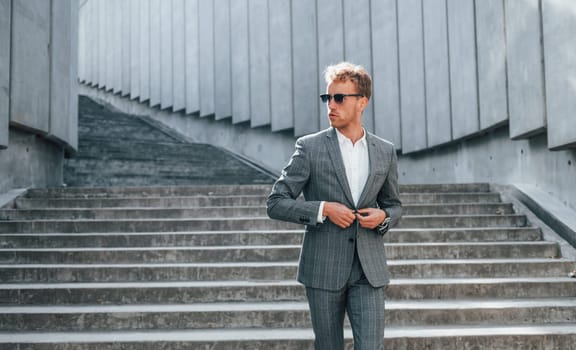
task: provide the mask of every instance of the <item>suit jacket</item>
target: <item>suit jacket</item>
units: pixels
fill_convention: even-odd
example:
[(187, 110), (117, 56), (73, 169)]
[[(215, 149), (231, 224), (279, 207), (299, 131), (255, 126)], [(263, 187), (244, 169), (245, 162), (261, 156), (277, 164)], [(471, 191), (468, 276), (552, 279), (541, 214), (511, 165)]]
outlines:
[[(330, 128), (318, 133), (299, 138), (296, 142), (295, 152), (274, 185), (267, 201), (267, 211), (270, 218), (306, 225), (304, 239), (300, 256), (298, 275), (298, 281), (308, 287), (335, 290), (343, 288), (349, 277), (356, 247), (364, 273), (372, 286), (379, 287), (386, 285), (389, 281), (382, 236), (375, 230), (363, 228), (356, 221), (348, 228), (342, 229), (327, 219), (322, 223), (316, 222), (321, 201), (329, 201), (338, 202), (355, 209), (374, 207), (386, 210), (391, 219), (389, 227), (393, 227), (401, 217), (401, 202), (399, 197), (396, 153), (392, 144), (370, 133), (365, 134), (369, 156), (369, 175), (364, 189), (359, 199), (358, 206), (354, 205), (345, 170), (335, 129)], [(304, 195), (304, 200), (297, 197)]]

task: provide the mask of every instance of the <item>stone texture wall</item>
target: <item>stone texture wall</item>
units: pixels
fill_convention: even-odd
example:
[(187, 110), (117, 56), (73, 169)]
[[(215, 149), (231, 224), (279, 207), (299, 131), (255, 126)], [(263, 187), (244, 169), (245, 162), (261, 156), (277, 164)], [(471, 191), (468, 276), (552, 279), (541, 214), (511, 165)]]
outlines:
[(77, 76), (78, 8), (78, 0), (0, 0), (0, 194), (12, 188), (54, 186), (62, 184), (62, 163), (65, 150), (72, 153), (77, 146), (77, 104), (78, 82)]

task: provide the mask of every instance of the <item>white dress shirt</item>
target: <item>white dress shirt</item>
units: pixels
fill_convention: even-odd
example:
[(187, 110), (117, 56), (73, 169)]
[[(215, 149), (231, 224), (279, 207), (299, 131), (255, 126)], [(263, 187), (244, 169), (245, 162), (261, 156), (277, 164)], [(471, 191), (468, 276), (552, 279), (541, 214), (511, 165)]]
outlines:
[[(342, 159), (345, 167), (347, 179), (354, 202), (357, 207), (358, 202), (366, 183), (369, 173), (369, 157), (366, 139), (366, 132), (364, 129), (363, 137), (353, 144), (351, 140), (346, 137), (336, 129)], [(325, 218), (322, 215), (324, 204), (326, 202), (322, 201), (320, 206), (318, 216), (318, 223), (323, 222)]]

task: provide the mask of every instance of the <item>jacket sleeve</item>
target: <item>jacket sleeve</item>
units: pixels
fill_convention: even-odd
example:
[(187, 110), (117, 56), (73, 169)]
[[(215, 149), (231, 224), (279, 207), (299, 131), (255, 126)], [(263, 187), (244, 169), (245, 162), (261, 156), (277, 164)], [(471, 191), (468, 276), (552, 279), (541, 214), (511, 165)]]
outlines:
[(304, 138), (301, 138), (296, 141), (295, 150), (290, 160), (275, 183), (267, 200), (267, 212), (269, 217), (273, 219), (291, 222), (308, 225), (316, 225), (318, 212), (320, 205), (320, 201), (307, 201), (299, 197), (306, 186), (308, 185), (310, 176), (310, 160), (306, 150)]
[(389, 229), (397, 225), (402, 215), (402, 204), (400, 198), (398, 180), (398, 169), (396, 152), (392, 148), (391, 157), (390, 168), (383, 186), (379, 191), (377, 200), (379, 207), (387, 212), (390, 218), (390, 222), (387, 229)]

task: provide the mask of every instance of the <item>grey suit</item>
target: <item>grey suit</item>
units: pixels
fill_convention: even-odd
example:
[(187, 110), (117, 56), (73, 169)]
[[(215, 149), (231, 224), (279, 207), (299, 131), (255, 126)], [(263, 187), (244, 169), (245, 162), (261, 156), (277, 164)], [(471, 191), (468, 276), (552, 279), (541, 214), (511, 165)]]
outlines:
[[(330, 128), (316, 134), (305, 136), (297, 140), (295, 152), (273, 188), (267, 203), (268, 215), (274, 219), (304, 224), (306, 228), (299, 266), (298, 281), (309, 287), (333, 290), (341, 289), (348, 279), (353, 260), (356, 241), (359, 258), (366, 277), (372, 286), (379, 287), (386, 285), (389, 281), (381, 236), (374, 230), (365, 229), (355, 224), (343, 230), (328, 220), (321, 224), (316, 223), (320, 201), (332, 201), (344, 204), (351, 208), (355, 208), (348, 184), (335, 130)], [(369, 133), (366, 137), (370, 162), (369, 176), (357, 208), (377, 207), (385, 209), (391, 219), (390, 228), (397, 223), (401, 215), (401, 204), (398, 193), (396, 156), (392, 144)], [(302, 192), (305, 200), (295, 200)]]
[[(353, 271), (353, 264), (361, 265), (360, 271), (371, 286), (377, 288), (385, 286), (389, 281), (382, 237), (377, 231), (361, 227), (357, 221), (344, 230), (328, 220), (322, 223), (316, 222), (321, 201), (338, 202), (354, 209), (373, 207), (384, 209), (391, 219), (390, 227), (394, 226), (401, 217), (401, 203), (399, 197), (396, 153), (392, 144), (370, 133), (365, 134), (369, 157), (369, 177), (356, 207), (350, 191), (335, 129), (329, 128), (318, 133), (297, 139), (295, 151), (280, 177), (274, 185), (267, 202), (268, 215), (272, 218), (306, 225), (298, 272), (298, 280), (308, 288), (332, 291), (337, 291), (346, 287)], [(297, 199), (302, 192), (305, 200)], [(309, 298), (311, 309), (315, 307)]]

